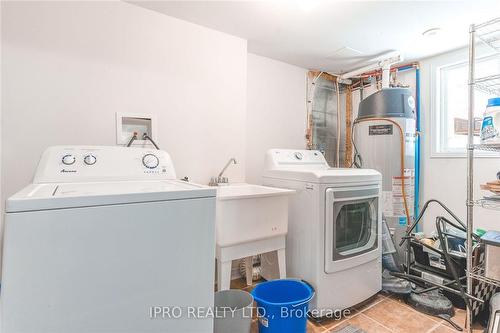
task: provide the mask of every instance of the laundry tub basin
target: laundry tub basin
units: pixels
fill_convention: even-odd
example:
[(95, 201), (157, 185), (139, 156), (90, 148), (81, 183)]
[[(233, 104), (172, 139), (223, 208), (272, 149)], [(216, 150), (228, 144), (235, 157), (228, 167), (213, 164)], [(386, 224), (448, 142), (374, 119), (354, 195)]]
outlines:
[(225, 247), (247, 242), (283, 235), (287, 234), (288, 222), (288, 196), (296, 192), (291, 190), (242, 183), (231, 185), (218, 187), (217, 192), (216, 225), (216, 241), (218, 246)]

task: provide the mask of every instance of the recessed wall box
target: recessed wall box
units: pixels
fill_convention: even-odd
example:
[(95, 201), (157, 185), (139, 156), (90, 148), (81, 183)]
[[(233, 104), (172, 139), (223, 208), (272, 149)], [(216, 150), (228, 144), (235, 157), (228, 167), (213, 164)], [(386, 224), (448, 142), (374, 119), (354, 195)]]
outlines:
[(136, 114), (116, 113), (116, 140), (118, 145), (126, 145), (130, 141), (135, 131), (137, 134), (137, 139), (131, 145), (142, 145), (150, 143), (146, 140), (142, 140), (143, 133), (147, 133), (153, 140), (157, 141), (156, 117), (152, 115), (142, 114)]

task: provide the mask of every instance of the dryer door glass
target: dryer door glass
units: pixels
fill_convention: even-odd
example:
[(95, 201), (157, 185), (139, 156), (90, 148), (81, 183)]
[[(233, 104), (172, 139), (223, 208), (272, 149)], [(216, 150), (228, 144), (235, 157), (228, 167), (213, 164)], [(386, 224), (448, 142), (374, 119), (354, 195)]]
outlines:
[(337, 204), (337, 211), (335, 223), (334, 234), (335, 243), (333, 256), (334, 260), (362, 253), (372, 249), (375, 244), (376, 237), (376, 212), (372, 207), (375, 200), (371, 200), (349, 203)]
[(356, 266), (377, 259), (380, 255), (378, 245), (378, 235), (380, 214), (378, 210), (379, 202), (379, 188), (374, 186), (366, 186), (357, 188), (327, 189), (325, 198), (327, 207), (325, 218), (325, 272), (330, 273)]
[(377, 247), (377, 198), (370, 198), (359, 200), (338, 202), (334, 204), (334, 216), (335, 218), (333, 232), (333, 261), (343, 259), (364, 253), (372, 250)]

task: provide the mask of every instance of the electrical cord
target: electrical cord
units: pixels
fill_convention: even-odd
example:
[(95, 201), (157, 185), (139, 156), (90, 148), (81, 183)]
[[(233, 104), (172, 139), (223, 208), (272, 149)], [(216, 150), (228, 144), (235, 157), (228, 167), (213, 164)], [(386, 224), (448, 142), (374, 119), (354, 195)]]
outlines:
[(353, 160), (349, 168), (352, 168), (353, 166), (357, 168), (362, 168), (363, 166), (363, 160), (361, 155), (359, 152), (355, 143), (354, 136), (355, 131), (354, 130), (357, 123), (355, 122), (354, 122), (351, 128), (351, 141), (354, 149), (354, 153)]

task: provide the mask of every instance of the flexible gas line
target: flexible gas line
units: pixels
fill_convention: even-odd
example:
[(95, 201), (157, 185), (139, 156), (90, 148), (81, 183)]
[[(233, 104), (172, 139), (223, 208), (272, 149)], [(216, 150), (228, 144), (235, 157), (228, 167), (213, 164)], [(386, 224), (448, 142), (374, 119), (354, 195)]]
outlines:
[(405, 155), (404, 142), (405, 139), (403, 130), (399, 124), (391, 119), (387, 118), (379, 117), (375, 117), (377, 118), (356, 119), (353, 124), (353, 128), (357, 123), (371, 121), (386, 121), (396, 125), (399, 130), (400, 136), (400, 162), (401, 166), (400, 170), (403, 201), (405, 210), (405, 214), (407, 218), (407, 224), (411, 224), (406, 194), (404, 176), (405, 165), (404, 164)]

